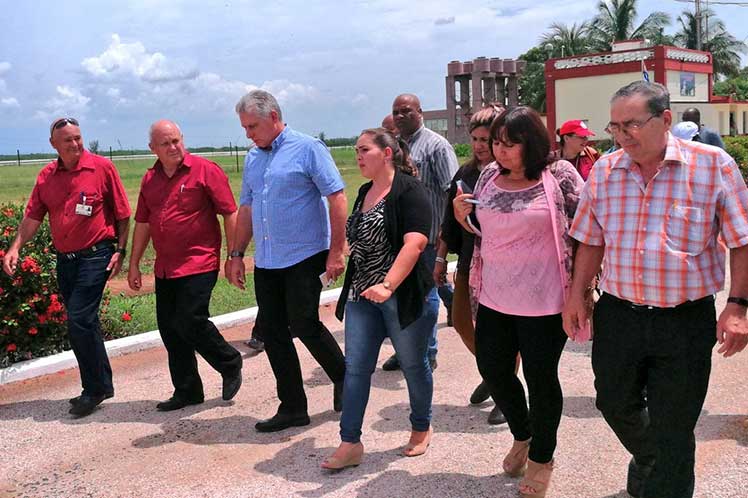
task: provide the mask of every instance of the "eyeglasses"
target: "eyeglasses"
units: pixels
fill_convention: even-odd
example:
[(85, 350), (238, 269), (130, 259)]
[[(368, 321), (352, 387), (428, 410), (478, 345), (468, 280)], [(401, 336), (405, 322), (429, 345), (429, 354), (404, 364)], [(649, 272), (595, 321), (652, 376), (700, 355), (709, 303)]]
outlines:
[(52, 136), (54, 130), (59, 129), (69, 124), (76, 126), (79, 126), (79, 122), (75, 118), (67, 117), (65, 118), (61, 118), (52, 123), (50, 127), (50, 136)]
[(617, 123), (609, 122), (605, 129), (606, 132), (612, 135), (616, 135), (621, 133), (634, 134), (639, 133), (644, 126), (653, 118), (661, 116), (661, 114), (652, 114), (650, 117), (643, 121), (633, 120), (626, 121), (622, 123)]

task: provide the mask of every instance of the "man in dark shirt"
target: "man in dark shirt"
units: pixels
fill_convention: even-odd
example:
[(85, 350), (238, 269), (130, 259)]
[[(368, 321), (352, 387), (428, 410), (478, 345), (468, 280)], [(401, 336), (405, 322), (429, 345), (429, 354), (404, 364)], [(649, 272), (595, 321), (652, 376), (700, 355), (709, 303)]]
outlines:
[(695, 123), (699, 126), (699, 134), (693, 138), (693, 140), (710, 145), (716, 146), (725, 149), (724, 143), (720, 136), (716, 131), (712, 130), (701, 123), (700, 118), (700, 113), (699, 109), (694, 107), (684, 110), (682, 117), (682, 121), (689, 121)]

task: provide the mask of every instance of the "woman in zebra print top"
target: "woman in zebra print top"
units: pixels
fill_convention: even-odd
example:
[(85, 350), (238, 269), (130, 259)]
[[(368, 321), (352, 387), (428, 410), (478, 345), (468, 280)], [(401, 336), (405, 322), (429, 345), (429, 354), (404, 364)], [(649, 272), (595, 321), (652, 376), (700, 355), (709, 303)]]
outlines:
[(432, 374), (427, 358), (427, 345), (439, 307), (427, 305), (426, 298), (434, 283), (427, 265), (421, 257), (431, 226), (430, 205), (424, 185), (413, 176), (414, 170), (405, 145), (386, 130), (379, 128), (363, 131), (356, 144), (357, 161), (362, 175), (371, 180), (360, 188), (346, 232), (351, 251), (346, 276), (336, 314), (341, 319), (345, 318), (345, 341), (346, 373), (343, 391), (343, 408), (340, 424), (341, 444), (335, 452), (322, 463), (323, 468), (337, 470), (360, 463), (363, 455), (361, 428), (381, 344), (386, 336), (391, 339), (407, 383), (411, 410), (411, 436), (402, 453), (407, 457), (424, 454), (431, 440), (431, 405), (433, 390)]

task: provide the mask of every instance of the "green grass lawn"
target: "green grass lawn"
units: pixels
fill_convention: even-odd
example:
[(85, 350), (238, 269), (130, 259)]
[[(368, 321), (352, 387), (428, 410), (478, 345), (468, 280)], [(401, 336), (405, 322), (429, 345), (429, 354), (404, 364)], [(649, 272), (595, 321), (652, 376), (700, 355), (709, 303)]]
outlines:
[[(130, 297), (113, 293), (101, 321), (110, 337), (120, 337), (157, 329), (155, 313), (155, 294), (149, 294)], [(34, 184), (37, 175), (44, 164), (36, 165), (10, 166), (0, 166), (0, 204), (10, 202), (25, 204)], [(252, 276), (248, 275), (246, 279), (247, 290), (242, 291), (233, 287), (224, 279), (219, 279), (213, 292), (210, 307), (211, 315), (217, 315), (250, 307), (256, 304)], [(332, 149), (332, 155), (345, 182), (349, 213), (358, 190), (365, 180), (360, 174), (356, 161), (353, 148)], [(154, 160), (124, 160), (115, 158), (114, 162), (122, 179), (133, 212), (135, 211), (141, 179), (146, 170), (152, 166)], [(236, 157), (222, 156), (209, 158), (221, 166), (227, 174), (237, 202), (240, 193), (243, 165), (243, 156), (239, 156), (239, 166), (237, 171)], [(151, 274), (154, 254), (150, 244), (141, 263), (141, 271)], [(126, 311), (133, 318), (125, 323), (121, 317)], [(126, 279), (127, 267), (117, 278)], [(338, 279), (337, 286), (342, 285), (342, 279)], [(253, 247), (249, 247), (248, 253), (253, 253)]]
[[(132, 322), (118, 324), (117, 335), (126, 335), (156, 329), (155, 310), (155, 294), (130, 297), (112, 295), (107, 315), (111, 320), (118, 321), (120, 316), (126, 311), (132, 314)], [(33, 187), (37, 175), (44, 164), (37, 165), (9, 166), (0, 167), (0, 204), (7, 202), (25, 203)], [(211, 314), (216, 315), (254, 306), (256, 302), (253, 287), (251, 274), (247, 278), (247, 291), (241, 291), (229, 285), (227, 281), (219, 279), (211, 299)], [(145, 171), (153, 165), (153, 160), (122, 160), (115, 157), (114, 162), (118, 170), (134, 213), (137, 204), (140, 182)], [(352, 148), (332, 150), (332, 155), (345, 181), (350, 211), (359, 187), (365, 180), (360, 174)], [(227, 174), (237, 202), (240, 194), (243, 165), (243, 156), (239, 156), (239, 167), (237, 172), (235, 157), (216, 156), (208, 158), (219, 164)], [(140, 268), (145, 273), (151, 273), (154, 255), (152, 247), (149, 245)], [(126, 266), (118, 278), (122, 279), (126, 278)], [(134, 223), (131, 223), (131, 236)], [(249, 254), (254, 250), (250, 247)]]

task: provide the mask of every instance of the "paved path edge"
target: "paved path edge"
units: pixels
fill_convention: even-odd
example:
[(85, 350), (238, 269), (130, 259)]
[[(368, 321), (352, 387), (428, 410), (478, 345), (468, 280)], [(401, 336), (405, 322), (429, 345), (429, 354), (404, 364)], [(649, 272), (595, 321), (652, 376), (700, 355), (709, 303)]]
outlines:
[[(15, 363), (9, 367), (0, 370), (0, 385), (7, 384), (45, 375), (51, 374), (77, 366), (77, 362), (72, 351), (68, 350), (57, 354)], [(161, 346), (163, 345), (158, 329), (122, 338), (105, 342), (108, 357), (115, 357)], [(219, 330), (237, 326), (252, 322), (257, 317), (257, 306), (213, 317), (210, 318)], [(321, 292), (320, 306), (336, 302), (342, 289), (336, 288)], [(456, 268), (456, 262), (451, 262), (447, 270), (452, 273)]]

